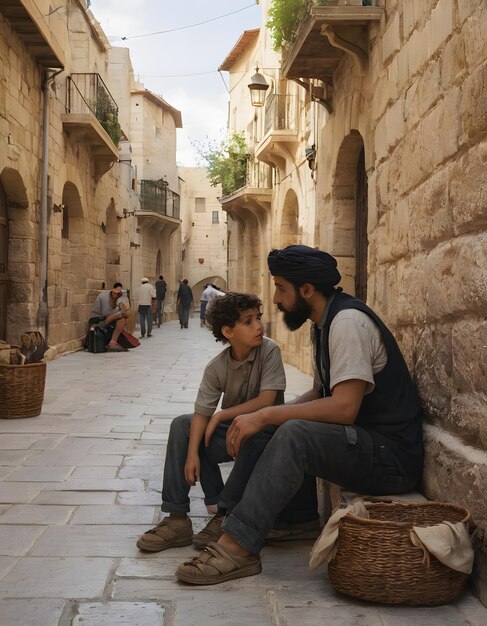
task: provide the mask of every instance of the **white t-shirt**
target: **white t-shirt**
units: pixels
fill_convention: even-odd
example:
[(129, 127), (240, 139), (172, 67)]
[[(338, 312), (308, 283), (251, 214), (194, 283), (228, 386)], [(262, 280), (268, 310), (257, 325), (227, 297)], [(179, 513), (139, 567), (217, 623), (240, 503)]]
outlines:
[[(379, 328), (367, 314), (357, 309), (347, 309), (339, 312), (334, 318), (330, 327), (329, 340), (330, 372), (330, 387), (331, 391), (338, 383), (348, 380), (356, 379), (366, 381), (365, 395), (371, 393), (375, 386), (373, 375), (383, 370), (387, 361), (387, 355), (384, 343)], [(320, 377), (315, 365), (314, 384), (314, 389), (321, 389), (322, 385)]]
[(201, 295), (200, 301), (208, 301), (208, 302), (212, 300), (216, 297), (225, 295), (225, 293), (209, 285), (207, 288), (205, 288)]

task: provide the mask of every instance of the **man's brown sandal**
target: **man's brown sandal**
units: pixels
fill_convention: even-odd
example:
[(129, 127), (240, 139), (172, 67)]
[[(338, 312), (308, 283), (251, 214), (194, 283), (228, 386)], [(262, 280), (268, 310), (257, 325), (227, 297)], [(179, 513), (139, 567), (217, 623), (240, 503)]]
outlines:
[(176, 547), (181, 547), (191, 545), (193, 538), (193, 534), (191, 520), (187, 517), (184, 523), (176, 523), (168, 517), (165, 517), (157, 526), (140, 536), (136, 545), (141, 551), (157, 552)]
[(259, 574), (262, 570), (260, 557), (257, 555), (238, 556), (230, 552), (217, 543), (211, 542), (204, 551), (190, 561), (184, 563), (176, 570), (176, 576), (180, 581), (196, 585), (209, 585), (221, 583), (226, 581)]

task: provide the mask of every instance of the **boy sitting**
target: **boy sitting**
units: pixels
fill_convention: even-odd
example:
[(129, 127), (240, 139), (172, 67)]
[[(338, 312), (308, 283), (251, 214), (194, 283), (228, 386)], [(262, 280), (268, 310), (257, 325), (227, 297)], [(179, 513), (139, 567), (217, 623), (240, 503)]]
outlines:
[[(187, 514), (190, 510), (189, 489), (200, 480), (207, 507), (221, 504), (221, 493), (224, 487), (219, 464), (233, 460), (226, 449), (226, 433), (232, 420), (239, 415), (253, 412), (270, 405), (283, 403), (286, 381), (280, 350), (276, 343), (264, 336), (261, 318), (261, 300), (256, 296), (237, 293), (228, 293), (213, 300), (205, 321), (218, 342), (231, 344), (207, 365), (197, 396), (194, 415), (182, 415), (174, 419), (170, 429), (163, 478), (162, 503), (161, 510), (170, 514), (154, 528), (143, 534), (137, 541), (137, 547), (142, 551), (156, 552), (193, 543), (197, 548), (203, 548), (208, 542), (217, 540), (221, 534), (222, 511), (217, 514), (202, 531), (193, 536), (192, 523)], [(240, 498), (251, 471), (261, 451), (255, 459), (249, 459), (243, 472), (231, 473), (229, 500)], [(223, 393), (222, 410), (214, 412)]]

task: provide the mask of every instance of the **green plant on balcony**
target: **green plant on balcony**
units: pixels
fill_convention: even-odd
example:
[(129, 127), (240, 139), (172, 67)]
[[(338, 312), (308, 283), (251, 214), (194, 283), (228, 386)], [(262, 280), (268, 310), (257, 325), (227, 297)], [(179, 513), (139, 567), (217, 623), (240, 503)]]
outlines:
[(100, 91), (97, 96), (94, 107), (96, 117), (104, 129), (110, 137), (117, 148), (121, 137), (121, 128), (118, 119), (118, 113), (116, 107), (114, 107), (106, 93)]
[(194, 146), (197, 151), (200, 158), (207, 168), (208, 173), (208, 177), (212, 186), (221, 185), (223, 197), (228, 195), (245, 185), (246, 179), (246, 166), (248, 157), (247, 148), (243, 132), (239, 133), (235, 132), (218, 145), (210, 141), (206, 143), (198, 142), (194, 142)]
[(277, 52), (282, 48), (285, 43), (292, 43), (295, 39), (298, 30), (300, 25), (307, 15), (311, 5), (325, 5), (327, 0), (273, 0), (268, 13), (268, 20), (266, 24), (270, 31), (273, 43), (273, 47)]

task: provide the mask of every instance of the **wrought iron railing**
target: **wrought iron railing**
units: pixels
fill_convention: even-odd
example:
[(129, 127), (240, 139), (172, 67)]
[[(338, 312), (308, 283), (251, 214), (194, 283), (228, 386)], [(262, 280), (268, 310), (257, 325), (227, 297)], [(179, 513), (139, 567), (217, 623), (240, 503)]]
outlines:
[(240, 187), (231, 191), (231, 192), (222, 197), (228, 197), (245, 188), (272, 189), (272, 167), (266, 163), (254, 160), (254, 159), (250, 154), (246, 160), (245, 183)]
[(272, 187), (272, 170), (271, 166), (263, 162), (254, 160), (251, 156), (247, 161), (246, 178), (246, 187), (252, 188), (269, 189)]
[(141, 210), (146, 211), (159, 213), (179, 219), (180, 217), (180, 195), (168, 188), (168, 182), (162, 179), (156, 181), (152, 180), (140, 180), (140, 194)]
[(266, 135), (271, 129), (276, 130), (297, 130), (297, 96), (272, 94), (267, 97), (265, 107), (265, 112), (264, 135)]
[(118, 119), (118, 107), (115, 101), (103, 80), (98, 73), (74, 73), (67, 77), (66, 104), (66, 113), (72, 113), (85, 114), (91, 112), (96, 118), (109, 135), (115, 145), (118, 145), (121, 135), (121, 131)]

